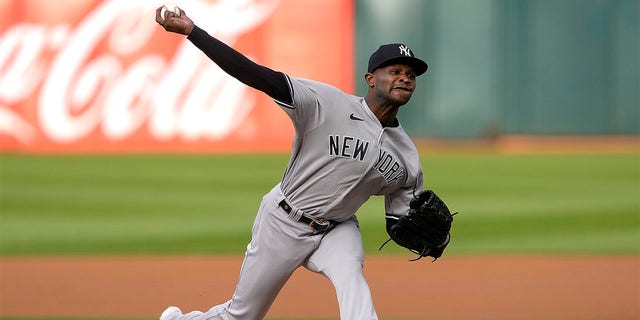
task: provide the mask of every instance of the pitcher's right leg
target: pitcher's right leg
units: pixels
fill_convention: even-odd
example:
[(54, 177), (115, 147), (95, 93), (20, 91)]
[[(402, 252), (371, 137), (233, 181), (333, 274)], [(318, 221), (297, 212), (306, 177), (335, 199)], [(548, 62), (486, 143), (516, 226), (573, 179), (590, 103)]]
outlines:
[(353, 218), (342, 223), (325, 235), (316, 251), (310, 256), (305, 266), (312, 271), (320, 273), (330, 279), (336, 290), (340, 311), (340, 320), (378, 320), (377, 315), (375, 311), (370, 290), (363, 274), (364, 252), (357, 219)]

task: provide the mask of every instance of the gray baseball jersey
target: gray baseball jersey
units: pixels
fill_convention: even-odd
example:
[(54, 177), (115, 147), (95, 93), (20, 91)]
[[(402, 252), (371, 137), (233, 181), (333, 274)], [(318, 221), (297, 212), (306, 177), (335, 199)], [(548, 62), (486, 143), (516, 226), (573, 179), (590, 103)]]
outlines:
[(363, 97), (350, 95), (330, 85), (306, 79), (289, 78), (294, 104), (278, 103), (292, 120), (296, 131), (292, 154), (281, 184), (283, 193), (291, 203), (310, 216), (341, 221), (347, 220), (373, 195), (385, 195), (386, 213), (401, 215), (406, 213), (410, 199), (423, 188), (423, 176), (418, 154), (414, 144), (400, 125), (396, 127), (383, 127), (367, 105)]

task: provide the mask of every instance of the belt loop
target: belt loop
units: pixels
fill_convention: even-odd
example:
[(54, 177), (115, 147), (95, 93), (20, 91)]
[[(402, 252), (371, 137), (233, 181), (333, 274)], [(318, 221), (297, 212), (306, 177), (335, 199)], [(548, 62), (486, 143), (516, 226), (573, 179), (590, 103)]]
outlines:
[[(295, 221), (299, 221), (301, 217), (303, 214), (302, 210), (301, 210), (296, 207), (291, 206), (289, 202), (288, 202), (286, 198), (285, 198), (279, 202), (279, 207), (283, 208), (288, 215), (290, 219), (294, 220)], [(283, 207), (285, 206), (289, 207), (286, 209)]]
[(294, 220), (295, 221), (299, 221), (303, 213), (302, 210), (301, 210), (296, 207), (292, 207), (292, 209), (290, 213), (288, 214), (290, 218)]

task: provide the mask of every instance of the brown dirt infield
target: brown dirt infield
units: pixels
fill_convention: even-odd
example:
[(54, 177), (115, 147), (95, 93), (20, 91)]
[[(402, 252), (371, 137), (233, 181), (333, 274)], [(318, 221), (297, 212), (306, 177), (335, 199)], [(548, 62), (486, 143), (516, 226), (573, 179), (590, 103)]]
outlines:
[[(450, 256), (433, 263), (425, 259), (419, 262), (407, 262), (408, 256), (373, 256), (366, 257), (365, 269), (381, 319), (507, 319), (511, 320), (528, 319), (578, 320), (583, 319), (640, 319), (640, 257), (636, 255), (620, 256)], [(232, 294), (242, 257), (132, 257), (0, 258), (0, 317), (122, 317), (155, 318), (168, 305), (178, 305), (185, 310), (204, 309), (228, 299)], [(287, 318), (306, 319), (315, 318), (338, 319), (338, 308), (330, 281), (301, 268), (286, 285), (270, 311), (268, 318)]]

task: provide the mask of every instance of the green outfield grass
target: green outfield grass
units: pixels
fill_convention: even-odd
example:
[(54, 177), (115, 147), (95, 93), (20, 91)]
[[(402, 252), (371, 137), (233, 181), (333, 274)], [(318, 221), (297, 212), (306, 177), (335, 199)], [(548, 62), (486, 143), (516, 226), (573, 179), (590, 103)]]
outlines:
[[(0, 159), (0, 256), (38, 255), (202, 254), (242, 253), (248, 243), (254, 215), (263, 194), (279, 181), (288, 158), (281, 154), (213, 155), (29, 155), (1, 154)], [(640, 179), (638, 154), (509, 155), (488, 153), (425, 154), (423, 158), (426, 187), (435, 189), (449, 204), (452, 210), (462, 212), (456, 218), (449, 254), (512, 253), (553, 253), (636, 254), (640, 252), (640, 216), (639, 211)], [(358, 212), (367, 253), (375, 253), (379, 245), (387, 239), (384, 226), (383, 198), (375, 197)], [(388, 245), (382, 250), (386, 253), (406, 252), (395, 245)]]

